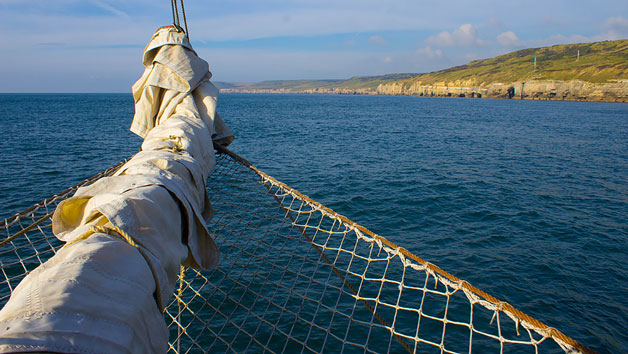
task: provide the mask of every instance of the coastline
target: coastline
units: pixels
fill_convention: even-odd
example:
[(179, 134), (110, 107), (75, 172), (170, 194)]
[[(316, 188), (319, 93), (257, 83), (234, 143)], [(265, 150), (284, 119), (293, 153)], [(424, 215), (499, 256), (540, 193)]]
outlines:
[(398, 82), (382, 84), (375, 89), (318, 88), (310, 89), (282, 89), (260, 88), (220, 88), (221, 93), (279, 94), (307, 94), (397, 96), (434, 97), (464, 98), (477, 99), (483, 98), (498, 99), (553, 101), (600, 102), (628, 103), (628, 80), (619, 80), (615, 83), (605, 84), (596, 84), (580, 81), (538, 80), (540, 81), (516, 82), (507, 84), (495, 83), (484, 85), (468, 85), (453, 83), (441, 83), (430, 85), (417, 84), (405, 86)]

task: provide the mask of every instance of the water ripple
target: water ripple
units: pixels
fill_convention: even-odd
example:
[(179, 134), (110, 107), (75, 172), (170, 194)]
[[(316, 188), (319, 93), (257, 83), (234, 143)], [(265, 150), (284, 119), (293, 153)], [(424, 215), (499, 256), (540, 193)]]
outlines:
[[(628, 179), (628, 105), (623, 104), (386, 97), (228, 94), (220, 97), (219, 110), (237, 136), (233, 149), (275, 177), (428, 260), (590, 346), (601, 352), (625, 352), (628, 347), (628, 261)], [(0, 95), (0, 122), (5, 133), (0, 141), (0, 183), (1, 217), (6, 217), (137, 152), (139, 140), (128, 131), (133, 112), (131, 95)]]

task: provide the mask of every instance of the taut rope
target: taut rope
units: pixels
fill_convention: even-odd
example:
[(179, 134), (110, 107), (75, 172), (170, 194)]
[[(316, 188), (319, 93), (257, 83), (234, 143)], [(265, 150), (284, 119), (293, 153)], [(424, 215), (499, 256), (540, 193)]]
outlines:
[(173, 24), (178, 30), (183, 31), (184, 31), (189, 40), (189, 33), (187, 23), (186, 15), (183, 0), (180, 0), (181, 8), (181, 12), (184, 20), (184, 24), (185, 30), (183, 30), (181, 26), (180, 25), (180, 20), (178, 7), (177, 0), (171, 0), (172, 13), (173, 17)]

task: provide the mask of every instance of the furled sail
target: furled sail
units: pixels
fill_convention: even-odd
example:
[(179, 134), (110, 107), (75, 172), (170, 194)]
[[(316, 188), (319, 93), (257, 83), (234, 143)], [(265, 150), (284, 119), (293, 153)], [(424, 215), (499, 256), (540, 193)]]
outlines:
[(224, 143), (233, 139), (230, 131), (216, 113), (217, 88), (208, 80), (212, 77), (207, 63), (196, 55), (184, 33), (174, 27), (163, 27), (156, 32), (144, 52), (145, 72), (133, 87), (136, 110), (131, 130), (144, 138), (141, 150), (112, 175), (78, 189), (74, 196), (60, 203), (52, 216), (52, 228), (56, 238), (67, 243), (53, 257), (29, 274), (13, 292), (8, 302), (0, 312), (0, 352), (36, 351), (119, 353), (153, 353), (166, 351), (168, 347), (168, 332), (162, 313), (175, 288), (181, 264), (200, 270), (214, 269), (219, 259), (219, 252), (206, 227), (212, 213), (206, 190), (206, 181), (215, 164), (212, 136)]

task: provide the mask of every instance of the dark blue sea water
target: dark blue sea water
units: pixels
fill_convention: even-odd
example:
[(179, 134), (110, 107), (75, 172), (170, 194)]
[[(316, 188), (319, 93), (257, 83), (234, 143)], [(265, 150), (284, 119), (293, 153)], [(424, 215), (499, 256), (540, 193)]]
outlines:
[[(231, 148), (271, 175), (385, 237), (600, 352), (628, 353), (628, 104), (490, 100), (407, 97), (225, 94), (220, 97), (219, 110), (237, 136)], [(0, 218), (5, 218), (137, 152), (141, 140), (128, 131), (133, 112), (133, 99), (127, 94), (82, 95), (0, 95), (0, 124), (3, 133), (0, 142)]]

